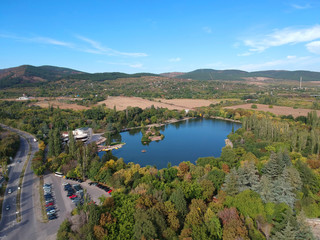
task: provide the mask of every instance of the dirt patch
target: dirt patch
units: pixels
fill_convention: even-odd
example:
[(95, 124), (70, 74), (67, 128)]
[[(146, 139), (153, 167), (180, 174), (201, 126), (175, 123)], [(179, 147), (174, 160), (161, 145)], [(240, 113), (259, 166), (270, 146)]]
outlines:
[(185, 109), (193, 109), (199, 107), (208, 106), (211, 104), (215, 104), (221, 102), (218, 100), (214, 100), (196, 99), (156, 99), (161, 102), (167, 104), (174, 106), (180, 106), (184, 108)]
[[(251, 108), (252, 104), (242, 104), (244, 105), (240, 105), (225, 107), (227, 109), (238, 109), (238, 108), (254, 110), (268, 112), (270, 112), (277, 115), (290, 115), (290, 114), (294, 117), (303, 116), (307, 116), (308, 113), (315, 110), (309, 109), (294, 109), (291, 107), (277, 106), (273, 106), (273, 108), (269, 108), (269, 105), (259, 104), (255, 104), (257, 107), (257, 109), (253, 109)], [(320, 116), (320, 111), (316, 111), (318, 116)]]
[(190, 109), (194, 109), (195, 107), (208, 106), (213, 103), (213, 104), (219, 102), (218, 100), (213, 100), (191, 99), (173, 99), (169, 100), (165, 99), (157, 99), (153, 101), (141, 98), (135, 97), (126, 97), (120, 96), (118, 97), (108, 97), (108, 99), (98, 103), (100, 104), (104, 104), (109, 108), (114, 108), (114, 105), (115, 106), (117, 110), (123, 110), (130, 106), (133, 107), (139, 107), (143, 109), (147, 108), (152, 106), (162, 108), (167, 108), (171, 110), (175, 109), (180, 110)]
[(54, 100), (41, 100), (41, 101), (34, 103), (31, 105), (38, 106), (39, 106), (43, 108), (47, 108), (51, 106), (55, 108), (59, 107), (61, 109), (66, 109), (79, 110), (83, 110), (90, 109), (90, 107), (83, 106), (75, 104), (67, 103), (62, 101)]

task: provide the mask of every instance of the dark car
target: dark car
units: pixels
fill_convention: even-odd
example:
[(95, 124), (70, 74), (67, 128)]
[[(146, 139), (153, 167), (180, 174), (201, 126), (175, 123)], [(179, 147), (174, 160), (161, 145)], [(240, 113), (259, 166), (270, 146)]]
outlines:
[(48, 212), (52, 210), (54, 210), (56, 209), (52, 206), (48, 207), (46, 209), (47, 213)]
[(10, 210), (10, 205), (8, 204), (5, 209), (6, 211)]
[(73, 195), (75, 193), (71, 192), (68, 192), (67, 195), (67, 197), (69, 197)]
[(57, 218), (56, 214), (50, 214), (49, 216), (48, 214), (48, 219), (51, 220), (53, 220)]
[(75, 185), (73, 186), (74, 188), (77, 192), (83, 189), (82, 188), (80, 185)]

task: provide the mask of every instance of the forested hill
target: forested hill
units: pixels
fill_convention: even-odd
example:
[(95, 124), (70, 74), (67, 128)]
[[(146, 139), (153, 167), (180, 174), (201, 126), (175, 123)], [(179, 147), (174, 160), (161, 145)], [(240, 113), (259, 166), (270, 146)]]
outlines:
[(295, 71), (275, 70), (263, 71), (249, 72), (238, 70), (225, 70), (203, 69), (199, 69), (194, 71), (192, 71), (175, 77), (182, 79), (205, 80), (244, 80), (248, 78), (257, 78), (259, 77), (275, 79), (290, 80), (299, 80), (301, 76), (304, 81), (320, 81), (320, 72), (304, 71)]
[(114, 80), (120, 78), (132, 78), (146, 76), (156, 76), (155, 74), (147, 73), (142, 73), (130, 74), (115, 72), (101, 73), (97, 73), (91, 74), (72, 69), (53, 66), (41, 66), (37, 67), (29, 65), (24, 65), (17, 67), (4, 69), (0, 69), (0, 89), (11, 87), (33, 86), (37, 85), (60, 80), (64, 79), (69, 80), (78, 80), (97, 81)]
[(58, 67), (52, 66), (43, 66), (37, 67), (29, 65), (22, 65), (22, 66), (11, 68), (4, 69), (0, 69), (0, 89), (13, 86), (23, 86), (30, 85), (55, 81), (70, 75), (74, 75), (81, 74), (82, 72), (75, 70), (67, 68)]

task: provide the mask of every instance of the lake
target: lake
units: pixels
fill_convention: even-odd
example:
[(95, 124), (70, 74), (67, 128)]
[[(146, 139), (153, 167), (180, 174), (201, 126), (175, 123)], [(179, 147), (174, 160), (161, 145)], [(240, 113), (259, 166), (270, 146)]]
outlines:
[[(221, 153), (221, 149), (225, 146), (225, 140), (232, 130), (232, 126), (234, 126), (234, 131), (241, 127), (241, 123), (235, 123), (228, 121), (213, 119), (189, 119), (189, 120), (171, 124), (161, 127), (160, 131), (165, 137), (164, 139), (158, 142), (152, 142), (147, 145), (143, 145), (141, 141), (142, 135), (141, 131), (133, 131), (121, 133), (122, 142), (127, 143), (123, 147), (117, 150), (113, 150), (113, 155), (123, 158), (126, 163), (131, 162), (137, 163), (143, 166), (152, 165), (150, 166), (155, 166), (159, 169), (167, 167), (170, 162), (172, 166), (179, 165), (180, 162), (185, 161), (189, 161), (193, 163), (200, 157), (205, 157), (210, 156), (219, 157)], [(146, 149), (145, 153), (141, 152)]]

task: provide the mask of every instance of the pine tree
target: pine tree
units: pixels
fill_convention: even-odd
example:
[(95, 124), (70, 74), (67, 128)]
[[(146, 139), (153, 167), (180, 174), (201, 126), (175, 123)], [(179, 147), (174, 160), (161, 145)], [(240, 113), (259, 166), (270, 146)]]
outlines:
[(267, 162), (262, 170), (263, 173), (271, 180), (276, 180), (281, 174), (283, 170), (284, 166), (284, 164), (280, 156), (273, 152), (271, 152), (270, 158), (268, 162)]
[(75, 152), (76, 148), (75, 141), (72, 131), (70, 131), (68, 132), (69, 144), (69, 151), (70, 155), (74, 157), (75, 156)]
[(49, 132), (48, 147), (48, 157), (52, 157), (54, 154), (54, 141), (53, 132), (52, 128)]
[(260, 194), (261, 198), (265, 203), (270, 202), (272, 202), (273, 196), (272, 198), (272, 193), (273, 185), (267, 176), (263, 175), (261, 178), (260, 183), (258, 189), (258, 193)]
[(59, 155), (61, 152), (61, 142), (60, 137), (59, 130), (56, 128), (53, 133), (54, 145), (54, 156), (57, 156), (55, 157), (59, 156)]
[(296, 238), (296, 233), (295, 229), (291, 226), (290, 222), (288, 221), (286, 226), (282, 231), (278, 232), (276, 232), (276, 233), (272, 239), (277, 240), (295, 240)]
[(233, 168), (228, 175), (226, 175), (224, 184), (223, 185), (222, 190), (224, 191), (231, 196), (233, 196), (239, 193), (239, 189), (238, 178), (237, 172), (235, 168)]
[(291, 207), (292, 209), (295, 202), (296, 197), (295, 190), (292, 183), (291, 184), (291, 179), (288, 171), (283, 171), (283, 174), (276, 180), (274, 184), (274, 188), (272, 189), (273, 197), (273, 202), (278, 203), (285, 203)]
[(296, 230), (297, 228), (296, 240), (314, 240), (314, 236), (313, 235), (310, 227), (306, 222), (306, 217), (303, 211), (301, 211), (299, 215), (298, 215), (296, 219), (297, 219), (296, 224), (297, 222)]
[(259, 186), (259, 176), (258, 171), (254, 163), (252, 162), (245, 162), (243, 167), (239, 168), (237, 172), (238, 172), (238, 177), (239, 191), (243, 191), (247, 189), (254, 190), (252, 191), (257, 191)]

